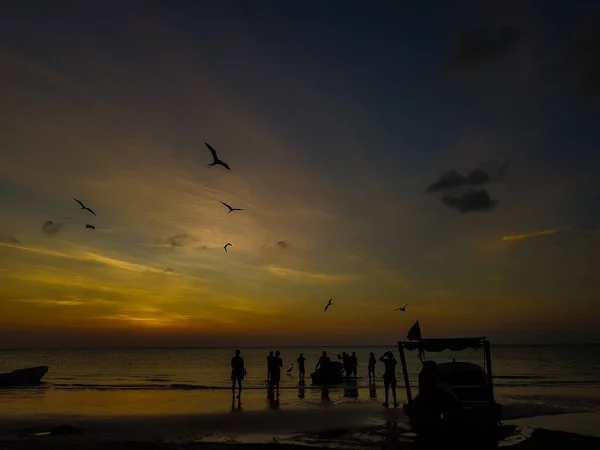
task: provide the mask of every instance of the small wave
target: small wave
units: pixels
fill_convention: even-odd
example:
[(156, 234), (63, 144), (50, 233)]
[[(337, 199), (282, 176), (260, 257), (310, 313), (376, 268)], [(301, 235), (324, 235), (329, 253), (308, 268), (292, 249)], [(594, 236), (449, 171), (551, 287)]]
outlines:
[(494, 379), (542, 379), (551, 378), (547, 376), (535, 376), (517, 375), (511, 376), (513, 375), (506, 375), (504, 376), (493, 376)]
[(74, 383), (70, 384), (62, 383), (53, 383), (52, 388), (60, 390), (86, 390), (109, 391), (138, 390), (204, 390), (227, 389), (231, 388), (227, 386), (211, 386), (203, 385), (181, 384), (94, 384)]
[(494, 385), (500, 387), (546, 387), (573, 386), (600, 386), (600, 380), (575, 380), (577, 381), (569, 380), (553, 380), (551, 381), (537, 381), (526, 383), (520, 382), (513, 383), (507, 382), (495, 382)]

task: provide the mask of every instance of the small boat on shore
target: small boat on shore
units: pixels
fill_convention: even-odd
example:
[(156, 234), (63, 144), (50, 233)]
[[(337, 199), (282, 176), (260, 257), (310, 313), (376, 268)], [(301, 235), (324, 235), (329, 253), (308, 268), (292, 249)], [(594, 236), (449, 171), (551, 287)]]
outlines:
[(333, 361), (326, 369), (321, 369), (310, 374), (313, 384), (326, 385), (333, 384), (337, 384), (341, 383), (344, 379), (344, 366), (341, 362), (337, 361)]
[(41, 384), (41, 380), (48, 371), (48, 366), (38, 366), (35, 367), (20, 369), (7, 373), (0, 374), (0, 388), (27, 386), (33, 386)]

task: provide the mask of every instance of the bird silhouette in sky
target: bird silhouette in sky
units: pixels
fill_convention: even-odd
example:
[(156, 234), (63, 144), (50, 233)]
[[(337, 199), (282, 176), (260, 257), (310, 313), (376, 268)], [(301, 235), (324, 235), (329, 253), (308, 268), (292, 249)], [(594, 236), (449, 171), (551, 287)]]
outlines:
[(86, 210), (93, 214), (95, 216), (96, 216), (95, 212), (91, 209), (86, 206), (80, 201), (74, 198), (73, 198), (81, 207), (82, 210)]
[(227, 248), (228, 246), (232, 246), (232, 244), (230, 243), (226, 243), (228, 244), (225, 244), (224, 248), (225, 252), (227, 252)]
[(394, 311), (406, 311), (406, 308), (407, 304), (406, 304), (403, 306), (395, 309)]
[(325, 313), (328, 310), (329, 306), (333, 305), (332, 304), (332, 298), (330, 298), (328, 303), (325, 308), (324, 311)]
[(216, 150), (211, 146), (207, 143), (205, 141), (205, 145), (207, 146), (211, 153), (214, 161), (206, 166), (211, 167), (215, 165), (220, 165), (224, 167), (228, 170), (231, 170), (228, 164), (218, 158)]
[(234, 208), (227, 204), (221, 201), (221, 203), (229, 209), (229, 212), (227, 213), (230, 213), (234, 211), (239, 211), (244, 209), (240, 208)]
[(89, 224), (85, 225), (85, 227), (86, 229), (90, 229), (95, 230), (95, 226), (91, 225), (92, 224)]

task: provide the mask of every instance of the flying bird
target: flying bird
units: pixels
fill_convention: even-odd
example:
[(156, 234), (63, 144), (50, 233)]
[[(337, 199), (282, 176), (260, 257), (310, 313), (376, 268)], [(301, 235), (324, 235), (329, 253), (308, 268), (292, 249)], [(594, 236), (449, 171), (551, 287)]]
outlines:
[(397, 308), (393, 311), (406, 311), (406, 308), (407, 304), (406, 304), (402, 307)]
[(329, 301), (324, 310), (324, 312), (326, 312), (330, 305), (331, 307), (332, 303), (332, 298), (330, 298)]
[(95, 226), (89, 224), (85, 225), (85, 227), (86, 229), (90, 229), (95, 230)]
[(205, 145), (207, 146), (211, 153), (214, 161), (206, 166), (211, 167), (215, 165), (221, 165), (227, 169), (227, 170), (231, 170), (228, 164), (218, 158), (217, 154), (215, 149), (207, 143), (205, 141)]
[(229, 212), (227, 213), (230, 213), (234, 211), (239, 211), (244, 209), (240, 208), (234, 208), (227, 204), (221, 201), (221, 203), (229, 209)]
[(225, 244), (224, 249), (227, 253), (227, 248), (228, 246), (232, 246), (232, 245), (231, 243), (226, 243), (228, 244)]
[(96, 216), (95, 212), (91, 209), (86, 206), (80, 201), (74, 198), (73, 198), (81, 207), (82, 210), (87, 210), (93, 214), (95, 216)]

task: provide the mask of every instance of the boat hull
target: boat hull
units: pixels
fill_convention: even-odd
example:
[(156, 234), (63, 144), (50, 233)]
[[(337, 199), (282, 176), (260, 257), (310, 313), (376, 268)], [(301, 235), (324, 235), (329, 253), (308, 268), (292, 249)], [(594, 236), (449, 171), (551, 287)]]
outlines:
[(48, 366), (38, 366), (29, 368), (19, 369), (9, 373), (0, 374), (0, 388), (27, 386), (33, 386), (41, 384), (41, 380), (48, 371)]
[(329, 368), (325, 370), (321, 370), (314, 372), (310, 374), (313, 384), (323, 385), (338, 384), (342, 383), (344, 379), (344, 367), (342, 363), (335, 361), (331, 363)]

